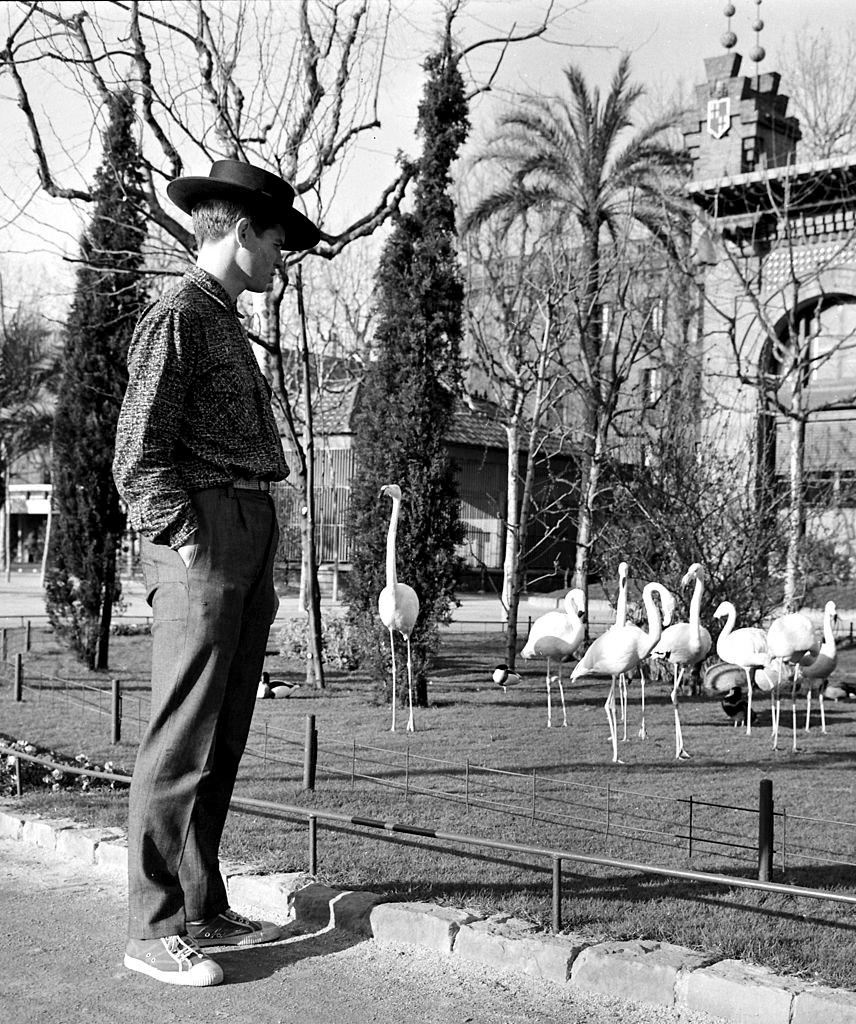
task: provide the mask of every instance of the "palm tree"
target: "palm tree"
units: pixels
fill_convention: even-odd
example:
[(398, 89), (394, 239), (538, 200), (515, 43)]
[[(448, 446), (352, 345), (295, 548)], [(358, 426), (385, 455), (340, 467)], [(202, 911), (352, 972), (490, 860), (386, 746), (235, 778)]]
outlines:
[(477, 160), (499, 171), (500, 183), (473, 208), (464, 221), (464, 230), (472, 229), (495, 217), (508, 224), (533, 215), (547, 223), (556, 238), (570, 238), (575, 267), (575, 290), (578, 296), (575, 330), (578, 340), (583, 382), (580, 495), (574, 585), (585, 589), (589, 566), (593, 511), (606, 449), (607, 433), (615, 411), (616, 382), (609, 352), (603, 342), (601, 299), (603, 284), (602, 258), (604, 243), (614, 244), (634, 230), (658, 239), (668, 252), (674, 253), (687, 226), (675, 233), (675, 214), (684, 217), (686, 209), (675, 186), (688, 158), (668, 145), (663, 137), (676, 120), (674, 113), (634, 131), (631, 114), (644, 89), (629, 82), (629, 57), (622, 56), (605, 99), (596, 88), (590, 89), (581, 71), (570, 65), (564, 72), (570, 96), (524, 96), (516, 107), (499, 118), (495, 134)]

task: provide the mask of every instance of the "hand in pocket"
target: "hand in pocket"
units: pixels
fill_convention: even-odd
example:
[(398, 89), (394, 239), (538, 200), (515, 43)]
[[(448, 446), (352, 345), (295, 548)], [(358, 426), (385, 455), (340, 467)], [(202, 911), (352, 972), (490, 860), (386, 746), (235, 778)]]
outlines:
[(195, 559), (198, 546), (197, 531), (193, 532), (185, 543), (176, 550), (187, 568), (190, 568)]

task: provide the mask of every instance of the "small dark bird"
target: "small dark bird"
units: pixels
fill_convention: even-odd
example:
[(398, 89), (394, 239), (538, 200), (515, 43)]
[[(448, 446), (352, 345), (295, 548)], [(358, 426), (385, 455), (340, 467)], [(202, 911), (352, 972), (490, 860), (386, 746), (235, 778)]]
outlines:
[(492, 675), (492, 679), (495, 684), (502, 687), (503, 691), (507, 693), (507, 687), (517, 685), (522, 681), (522, 677), (518, 674), (511, 671), (507, 665), (503, 663), (496, 666), (493, 671)]
[[(721, 702), (721, 706), (726, 715), (732, 720), (735, 727), (745, 724), (748, 707), (748, 702), (740, 685), (735, 685), (726, 692)], [(753, 725), (757, 720), (757, 716), (753, 711), (752, 716)]]
[(836, 701), (841, 700), (856, 699), (856, 686), (848, 682), (828, 680), (823, 691), (826, 699)]

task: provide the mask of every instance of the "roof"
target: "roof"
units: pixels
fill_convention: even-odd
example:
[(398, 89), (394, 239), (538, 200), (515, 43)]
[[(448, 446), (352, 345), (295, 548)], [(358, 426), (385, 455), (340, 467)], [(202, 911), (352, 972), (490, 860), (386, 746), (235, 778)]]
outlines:
[[(458, 402), (453, 421), (446, 437), (447, 444), (480, 449), (507, 450), (508, 436), (503, 423), (502, 410), (496, 404), (483, 399), (469, 397), (464, 401)], [(348, 436), (354, 433), (354, 416), (359, 404), (362, 381), (351, 378), (328, 381), (324, 391), (313, 395), (313, 425), (317, 436)], [(524, 424), (519, 446), (520, 451), (528, 450), (528, 427)], [(299, 400), (294, 403), (294, 414), (298, 424), (302, 424), (302, 404)], [(560, 446), (563, 453), (570, 454), (573, 448), (566, 443)]]
[(795, 185), (802, 186), (797, 196), (792, 195), (793, 206), (802, 208), (843, 198), (856, 199), (856, 152), (848, 155), (763, 169), (725, 177), (691, 181), (685, 187), (686, 193), (697, 205), (709, 207), (715, 204), (718, 216), (738, 216), (768, 208), (771, 204), (771, 192), (776, 201), (781, 201), (786, 183), (792, 190)]

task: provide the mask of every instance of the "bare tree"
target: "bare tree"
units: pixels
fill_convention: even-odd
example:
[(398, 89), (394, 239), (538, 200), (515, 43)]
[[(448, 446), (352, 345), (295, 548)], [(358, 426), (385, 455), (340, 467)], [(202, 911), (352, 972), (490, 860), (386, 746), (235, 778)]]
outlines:
[(856, 298), (835, 288), (836, 270), (856, 240), (856, 232), (850, 227), (828, 245), (807, 247), (818, 218), (823, 219), (838, 187), (837, 177), (820, 174), (800, 177), (785, 169), (770, 173), (765, 183), (764, 217), (754, 219), (751, 227), (735, 228), (723, 223), (720, 247), (731, 275), (730, 285), (718, 295), (708, 288), (706, 300), (720, 324), (726, 324), (730, 360), (720, 371), (745, 387), (757, 398), (752, 412), (759, 427), (756, 455), (758, 501), (774, 510), (777, 468), (784, 461), (776, 456), (778, 424), (787, 424), (787, 553), (784, 566), (784, 605), (791, 611), (800, 605), (807, 577), (807, 433), (831, 414), (856, 407), (856, 389), (848, 366), (856, 354)]
[(856, 62), (856, 24), (850, 23), (843, 32), (834, 34), (824, 27), (811, 28), (807, 25), (791, 39), (779, 62), (785, 86), (790, 95), (792, 112), (798, 116), (802, 133), (800, 153), (802, 159), (825, 159), (850, 153), (856, 148), (856, 84), (850, 72)]
[[(322, 239), (315, 253), (330, 260), (356, 241), (368, 237), (395, 214), (418, 167), (404, 158), (343, 228), (332, 229), (327, 214), (335, 199), (342, 171), (358, 140), (380, 128), (379, 97), (392, 5), (356, 0), (284, 4), (268, 0), (223, 5), (200, 0), (162, 4), (117, 0), (70, 13), (68, 4), (31, 2), (13, 5), (6, 45), (0, 55), (0, 74), (8, 75), (28, 130), (42, 191), (80, 204), (92, 201), (92, 191), (82, 182), (68, 180), (56, 170), (51, 154), (68, 150), (68, 137), (31, 101), (31, 77), (46, 64), (90, 105), (92, 119), (119, 83), (129, 84), (138, 99), (144, 182), (137, 200), (147, 208), (153, 248), (167, 268), (194, 249), (193, 237), (162, 202), (162, 186), (194, 163), (224, 157), (246, 160), (270, 168), (293, 182), (298, 199), (322, 227)], [(252, 338), (266, 354), (263, 361), (284, 419), (289, 442), (297, 457), (301, 507), (311, 511), (311, 494), (306, 490), (312, 466), (295, 424), (286, 384), (280, 315), (285, 282), (279, 281), (269, 290), (262, 330)], [(471, 96), (491, 88), (508, 45), (542, 36), (551, 24), (553, 3), (546, 4), (544, 17), (530, 30), (516, 26), (460, 46), (462, 61), (477, 50), (493, 47), (498, 57), (483, 81), (472, 83)], [(310, 558), (307, 596), (316, 686), (323, 686), (320, 613), (316, 566)], [(448, 33), (462, 6), (453, 0), (439, 8)], [(306, 544), (314, 531), (310, 522), (302, 532)], [(287, 262), (300, 263), (306, 254), (296, 252)]]
[(506, 662), (511, 668), (515, 666), (518, 612), (526, 565), (533, 554), (528, 530), (535, 508), (535, 470), (550, 440), (548, 415), (559, 395), (559, 377), (556, 371), (560, 339), (554, 312), (559, 301), (557, 283), (549, 274), (550, 260), (544, 258), (543, 238), (531, 241), (525, 219), (514, 230), (490, 220), (467, 235), (468, 343), (471, 349), (470, 400), (483, 389), (507, 435), (506, 505), (499, 511), (504, 522), (504, 551), (501, 602), (506, 623)]

